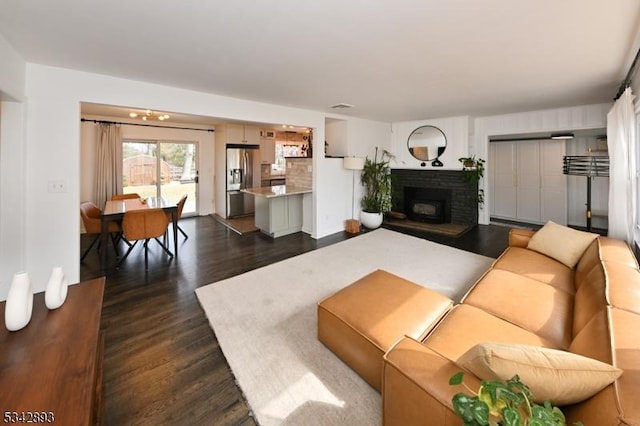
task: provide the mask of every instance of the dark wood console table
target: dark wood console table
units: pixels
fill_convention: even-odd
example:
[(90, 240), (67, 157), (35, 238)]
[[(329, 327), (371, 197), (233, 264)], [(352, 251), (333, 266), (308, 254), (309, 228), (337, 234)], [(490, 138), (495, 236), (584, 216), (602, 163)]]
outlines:
[(69, 286), (67, 298), (61, 307), (52, 311), (47, 309), (44, 302), (44, 292), (34, 295), (33, 311), (30, 323), (23, 329), (13, 332), (8, 331), (4, 325), (5, 302), (0, 302), (0, 316), (2, 323), (0, 330), (0, 422), (19, 423), (52, 423), (64, 425), (89, 425), (102, 423), (102, 363), (103, 341), (100, 331), (100, 321), (105, 281), (105, 277), (96, 279)]

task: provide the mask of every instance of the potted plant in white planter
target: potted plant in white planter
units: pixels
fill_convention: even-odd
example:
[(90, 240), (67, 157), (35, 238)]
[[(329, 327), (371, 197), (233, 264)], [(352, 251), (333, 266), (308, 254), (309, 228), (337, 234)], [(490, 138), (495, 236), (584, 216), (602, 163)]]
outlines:
[(361, 173), (361, 183), (363, 184), (365, 192), (361, 202), (361, 221), (364, 226), (370, 229), (374, 229), (380, 226), (383, 220), (383, 215), (391, 210), (392, 204), (392, 179), (389, 161), (392, 157), (390, 153), (384, 150), (381, 155), (380, 161), (378, 161), (378, 148), (376, 147), (375, 155), (373, 160), (366, 157), (364, 167)]

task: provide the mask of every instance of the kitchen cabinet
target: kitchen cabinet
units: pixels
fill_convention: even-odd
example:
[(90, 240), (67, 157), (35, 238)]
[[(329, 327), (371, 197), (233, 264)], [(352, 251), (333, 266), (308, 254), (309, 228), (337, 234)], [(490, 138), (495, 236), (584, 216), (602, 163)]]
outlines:
[(239, 124), (226, 124), (226, 143), (251, 144), (259, 144), (260, 140), (260, 130), (258, 127)]
[(270, 198), (262, 197), (256, 197), (256, 208), (255, 221), (256, 227), (260, 228), (263, 232), (274, 238), (301, 231), (302, 227), (302, 194), (294, 194), (296, 195), (283, 196)]
[(260, 138), (260, 150), (261, 164), (275, 164), (276, 160), (275, 138)]
[(265, 188), (251, 188), (243, 191), (255, 195), (255, 226), (259, 228), (262, 232), (274, 238), (276, 238), (301, 231), (303, 222), (303, 194), (311, 192), (311, 189), (282, 185)]

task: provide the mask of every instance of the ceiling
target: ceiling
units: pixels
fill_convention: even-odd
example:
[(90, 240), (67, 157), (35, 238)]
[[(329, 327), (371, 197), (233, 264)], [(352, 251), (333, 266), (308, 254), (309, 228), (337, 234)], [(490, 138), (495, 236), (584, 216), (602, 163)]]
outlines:
[(354, 104), (353, 108), (334, 111), (341, 114), (386, 121), (401, 121), (460, 115), (480, 116), (612, 101), (639, 47), (640, 7), (639, 0), (376, 0), (326, 0), (320, 1), (274, 0), (267, 2), (210, 1), (190, 0), (91, 1), (83, 0), (0, 0), (0, 34), (29, 62), (57, 66), (246, 99), (329, 112), (329, 106), (339, 103)]

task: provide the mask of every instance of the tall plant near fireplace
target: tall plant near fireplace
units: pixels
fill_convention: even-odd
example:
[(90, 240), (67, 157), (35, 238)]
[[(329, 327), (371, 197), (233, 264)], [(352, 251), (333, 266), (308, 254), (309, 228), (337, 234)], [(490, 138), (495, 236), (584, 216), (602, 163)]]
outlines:
[(378, 161), (378, 148), (376, 147), (375, 155), (373, 160), (367, 157), (361, 175), (361, 183), (363, 184), (365, 192), (361, 202), (361, 220), (364, 226), (368, 228), (376, 228), (381, 225), (384, 214), (390, 211), (392, 207), (392, 179), (391, 170), (389, 162), (392, 158), (392, 155), (384, 149)]

